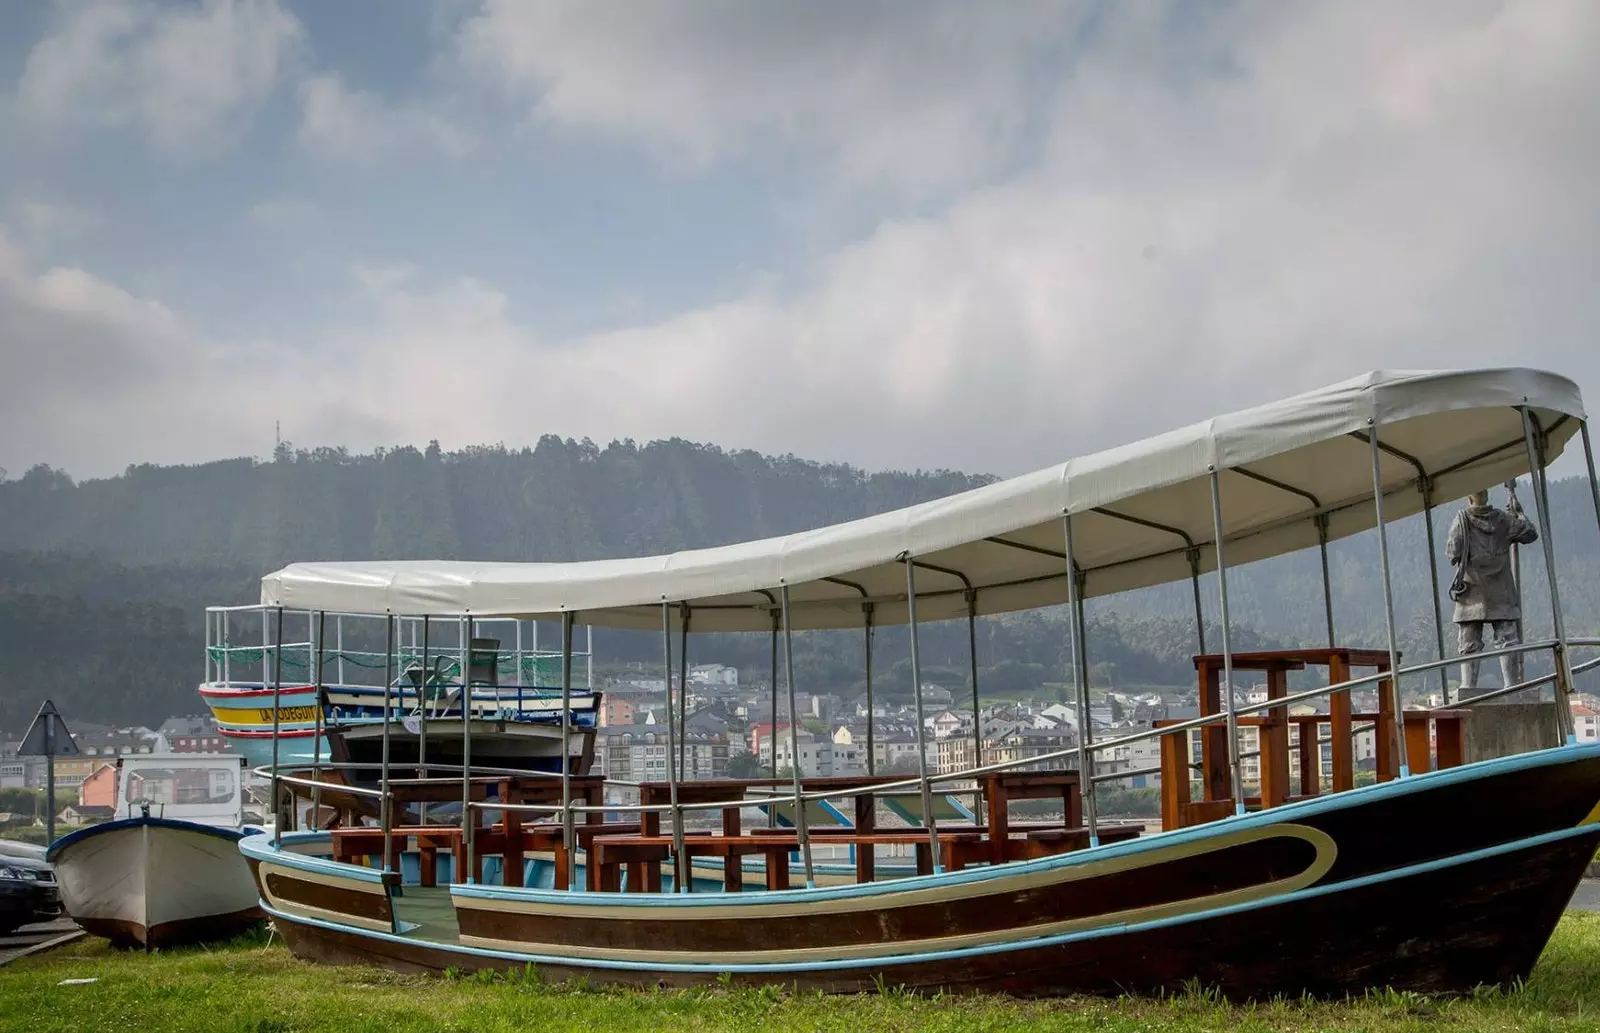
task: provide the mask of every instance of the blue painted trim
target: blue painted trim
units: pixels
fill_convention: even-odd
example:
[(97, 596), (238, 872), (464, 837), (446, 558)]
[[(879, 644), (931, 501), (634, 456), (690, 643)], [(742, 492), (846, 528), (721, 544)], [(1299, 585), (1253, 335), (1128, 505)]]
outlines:
[(1565, 764), (1600, 756), (1599, 742), (1576, 747), (1562, 746), (1435, 771), (1221, 819), (1217, 821), (1081, 851), (996, 866), (969, 868), (958, 872), (907, 877), (890, 882), (766, 892), (759, 894), (696, 893), (688, 896), (593, 893), (571, 894), (527, 888), (455, 884), (451, 889), (464, 896), (547, 903), (650, 907), (692, 907), (708, 904), (738, 903), (754, 910), (768, 904), (860, 897), (884, 897), (884, 906), (893, 906), (893, 894), (1072, 867), (1216, 837), (1240, 829), (1297, 821), (1311, 815), (1357, 807), (1390, 798), (1527, 769)]
[(54, 841), (47, 850), (45, 860), (53, 863), (61, 851), (86, 840), (120, 831), (145, 827), (162, 828), (199, 833), (232, 842), (237, 842), (259, 830), (247, 826), (242, 829), (234, 829), (183, 820), (141, 816), (107, 822), (79, 829)]
[(705, 973), (723, 972), (769, 974), (880, 968), (1003, 953), (1175, 927), (1209, 919), (1338, 893), (1464, 864), (1600, 831), (1600, 825), (1580, 825), (1462, 854), (1332, 884), (1299, 890), (1267, 899), (1220, 907), (1185, 915), (1128, 924), (1114, 923), (1086, 930), (942, 951), (804, 963), (728, 964), (669, 962), (654, 963), (572, 958), (462, 946), (395, 936), (281, 912), (263, 903), (269, 914), (292, 922), (368, 937), (466, 955), (526, 963), (627, 971)]
[[(265, 832), (239, 840), (239, 848), (245, 856), (299, 870), (340, 877), (363, 882), (382, 884), (384, 875), (381, 871), (363, 866), (340, 863), (328, 859), (275, 849), (271, 845), (271, 836)], [(284, 842), (305, 842), (317, 839), (332, 840), (326, 832), (284, 835)]]

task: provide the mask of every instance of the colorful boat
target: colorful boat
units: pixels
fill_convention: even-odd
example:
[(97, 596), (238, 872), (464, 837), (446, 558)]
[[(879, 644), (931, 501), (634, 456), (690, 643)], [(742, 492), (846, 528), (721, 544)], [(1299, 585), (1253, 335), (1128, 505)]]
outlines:
[[(1349, 993), (1377, 987), (1456, 992), (1526, 978), (1600, 842), (1600, 744), (1577, 744), (1569, 705), (1574, 675), (1600, 663), (1573, 657), (1600, 640), (1568, 636), (1555, 583), (1550, 633), (1500, 651), (1549, 657), (1549, 667), (1521, 684), (1451, 695), (1439, 624), (1439, 658), (1403, 666), (1396, 638), (1386, 524), (1422, 513), (1432, 542), (1435, 503), (1530, 474), (1546, 569), (1556, 568), (1543, 470), (1586, 428), (1579, 390), (1560, 376), (1526, 369), (1441, 373), (1376, 373), (906, 510), (776, 539), (652, 558), (569, 564), (424, 563), (292, 565), (263, 578), (261, 611), (372, 613), (390, 627), (397, 616), (464, 622), (463, 640), (480, 618), (560, 620), (566, 643), (575, 624), (661, 629), (668, 730), (674, 728), (674, 641), (692, 630), (772, 635), (775, 714), (780, 654), (791, 717), (796, 708), (789, 644), (795, 630), (910, 625), (913, 698), (922, 707), (918, 623), (1067, 604), (1079, 742), (1068, 750), (933, 776), (920, 740), (918, 778), (787, 779), (793, 824), (743, 828), (740, 815), (772, 802), (776, 780), (680, 781), (668, 737), (666, 782), (617, 783), (564, 768), (559, 774), (478, 768), (464, 727), (459, 773), (422, 777), (386, 764), (373, 788), (377, 818), (362, 826), (278, 831), (242, 841), (266, 909), (293, 952), (307, 959), (427, 971), (536, 967), (542, 976), (641, 986), (751, 983), (856, 993), (889, 987), (1043, 995), (1173, 991), (1197, 982), (1233, 997)], [(1084, 599), (1185, 579), (1194, 586), (1200, 716), (1097, 742), (1089, 737)], [(1339, 643), (1330, 608), (1327, 643), (1248, 655), (1233, 650), (1227, 574), (1237, 566), (1373, 529), (1384, 642)], [(1153, 833), (1100, 820), (1094, 787), (1139, 772), (1097, 771), (1093, 760), (1141, 740), (1159, 741), (1163, 830)], [(394, 805), (455, 798), (460, 823), (405, 825)], [(1529, 751), (1495, 753), (1481, 729), (1527, 712)], [(1350, 736), (1367, 727), (1376, 741), (1375, 783), (1356, 786)], [(1059, 799), (1060, 817), (1030, 826), (1011, 822), (1009, 805), (1018, 799)], [(326, 775), (286, 762), (268, 774), (297, 794), (326, 790)], [(983, 805), (957, 818), (941, 817), (935, 799), (952, 783), (976, 790)], [(1206, 651), (1202, 582), (1216, 591), (1222, 651)], [(1286, 672), (1326, 665), (1329, 684), (1288, 692)], [(880, 850), (914, 848), (914, 871), (880, 872)], [(1236, 674), (1264, 672), (1265, 702), (1240, 699)], [(1256, 728), (1258, 776), (1245, 779), (1240, 728)], [(1495, 701), (1551, 689), (1546, 708), (1498, 708)], [(824, 830), (806, 815), (824, 801), (844, 820)], [(1444, 704), (1421, 702), (1438, 685)], [(1289, 710), (1322, 699), (1327, 710)]]

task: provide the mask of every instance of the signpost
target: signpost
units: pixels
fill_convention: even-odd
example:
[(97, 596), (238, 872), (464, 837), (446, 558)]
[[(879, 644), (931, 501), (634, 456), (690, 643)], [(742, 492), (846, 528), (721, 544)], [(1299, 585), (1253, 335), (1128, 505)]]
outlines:
[(56, 756), (76, 755), (80, 752), (52, 700), (47, 699), (41, 706), (17, 751), (19, 756), (44, 756), (46, 760), (46, 794), (45, 798), (47, 843), (55, 841), (55, 771), (54, 760)]

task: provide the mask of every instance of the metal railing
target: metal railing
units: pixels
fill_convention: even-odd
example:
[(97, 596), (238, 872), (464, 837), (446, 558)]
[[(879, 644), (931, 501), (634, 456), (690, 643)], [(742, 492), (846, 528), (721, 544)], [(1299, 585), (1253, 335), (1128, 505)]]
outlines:
[[(794, 792), (713, 801), (645, 804), (519, 803), (467, 800), (462, 822), (472, 810), (512, 811), (559, 816), (564, 827), (576, 816), (592, 814), (670, 814), (680, 834), (685, 814), (788, 804), (798, 810), (806, 803), (901, 794), (937, 784), (967, 780), (1078, 756), (1078, 745), (1043, 754), (956, 771), (853, 787)], [(1395, 672), (1383, 671), (1235, 708), (1235, 716), (1256, 713), (1397, 678), (1423, 674), (1462, 661), (1457, 657), (1420, 663)], [(1229, 715), (1221, 712), (1086, 745), (1092, 755), (1134, 743), (1226, 723)], [(1422, 711), (1460, 708), (1558, 681), (1553, 672), (1528, 679), (1520, 683)], [(382, 799), (383, 791), (279, 773), (278, 782), (303, 787), (317, 787)], [(1560, 644), (1552, 638), (1475, 653), (1475, 659), (1557, 650)], [(474, 775), (560, 779), (561, 773), (474, 765), (469, 770)], [(1092, 785), (1161, 772), (1160, 766), (1091, 774), (1087, 780)], [(643, 782), (602, 778), (604, 786), (642, 792)], [(374, 762), (323, 763), (323, 770), (372, 769)], [(1567, 647), (1600, 648), (1600, 638), (1569, 638)], [(467, 766), (429, 762), (427, 769), (467, 774)], [(1600, 656), (1570, 667), (1574, 675), (1600, 667)], [(1374, 722), (1363, 722), (1351, 729), (1352, 736), (1375, 730)], [(468, 838), (468, 871), (473, 870), (472, 843)], [(270, 769), (266, 765), (253, 770), (258, 776), (267, 777)], [(937, 817), (927, 812), (923, 818), (936, 828)], [(1318, 737), (1317, 747), (1330, 740)], [(1241, 759), (1260, 753), (1240, 754)], [(407, 762), (402, 768), (419, 766)]]

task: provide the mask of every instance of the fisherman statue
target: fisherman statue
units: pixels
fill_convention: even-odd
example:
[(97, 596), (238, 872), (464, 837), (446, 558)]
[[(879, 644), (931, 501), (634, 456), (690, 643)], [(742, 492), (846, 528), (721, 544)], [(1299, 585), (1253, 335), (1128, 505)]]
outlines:
[[(1521, 615), (1519, 586), (1513, 571), (1512, 546), (1537, 541), (1539, 532), (1525, 517), (1512, 483), (1508, 483), (1509, 497), (1505, 511), (1490, 505), (1486, 489), (1468, 495), (1469, 505), (1456, 516), (1446, 542), (1447, 559), (1457, 569), (1449, 592), (1454, 603), (1453, 621), (1458, 625), (1458, 651), (1461, 657), (1461, 689), (1477, 689), (1481, 661), (1476, 655), (1483, 650), (1484, 624), (1492, 625), (1493, 647), (1499, 649), (1519, 644)], [(1505, 688), (1523, 681), (1522, 653), (1507, 653), (1499, 657)]]

